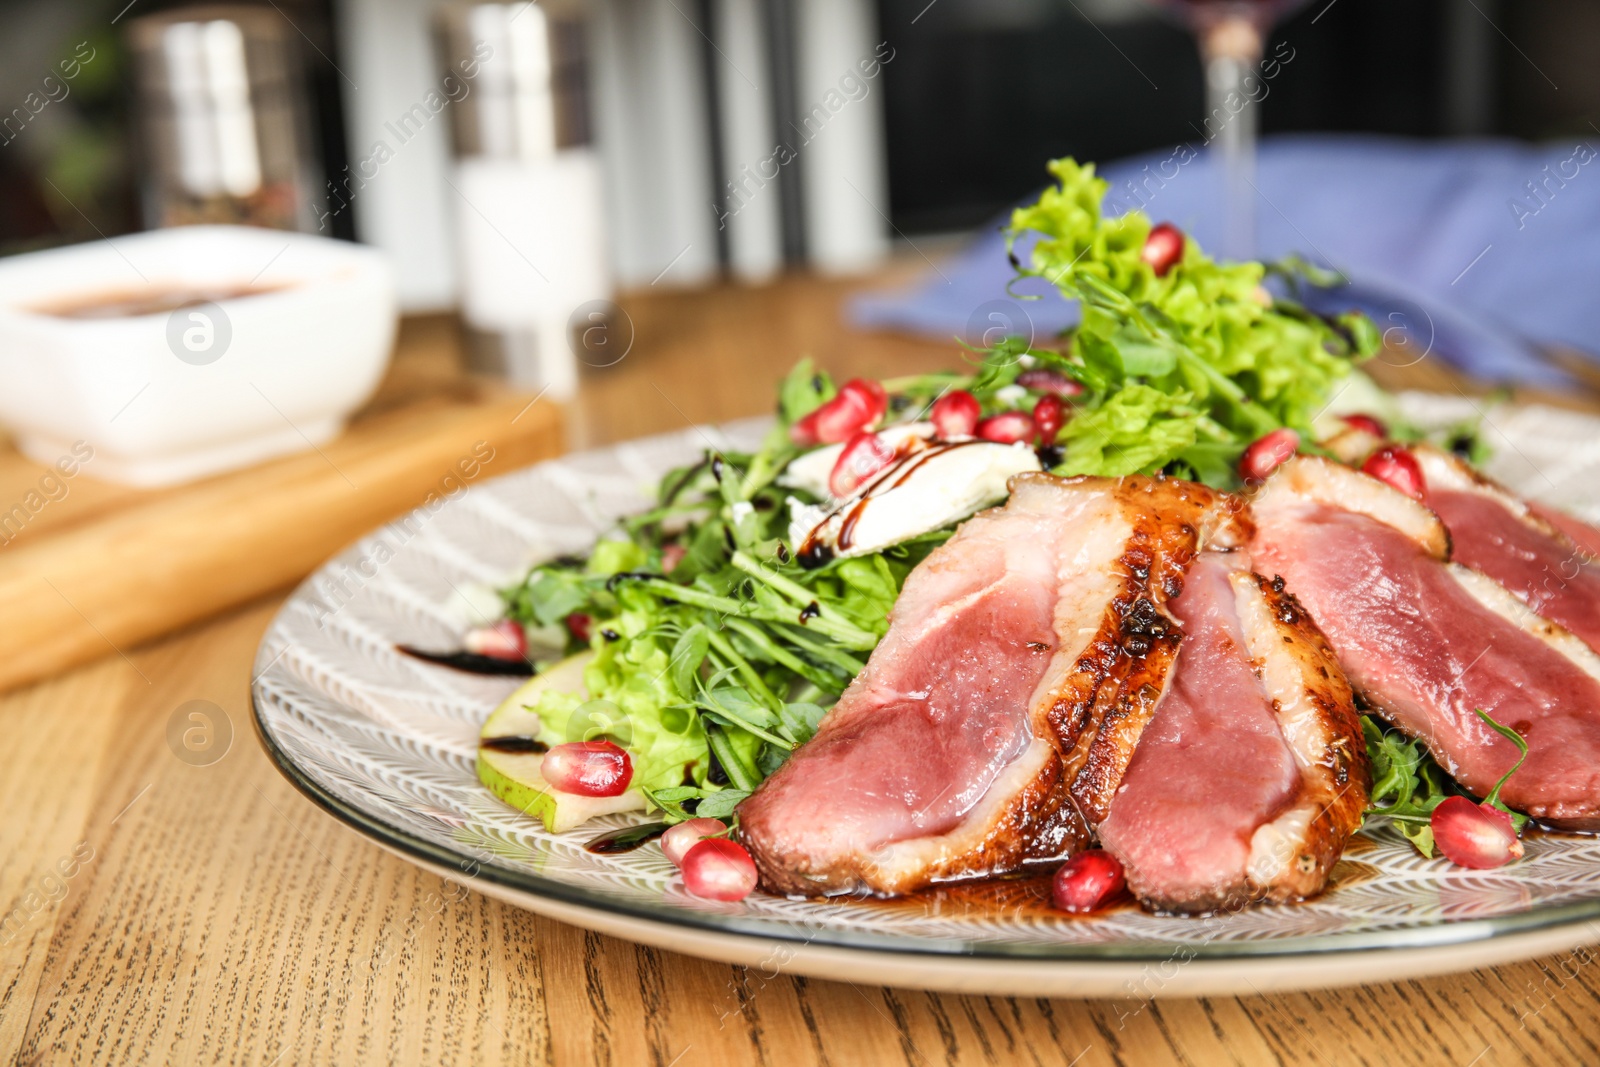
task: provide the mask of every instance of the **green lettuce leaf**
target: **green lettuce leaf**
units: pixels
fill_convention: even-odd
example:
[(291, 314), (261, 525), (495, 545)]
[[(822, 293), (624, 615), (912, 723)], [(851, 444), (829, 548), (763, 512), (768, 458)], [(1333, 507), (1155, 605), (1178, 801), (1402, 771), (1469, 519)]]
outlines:
[(1065, 448), (1065, 458), (1058, 471), (1067, 475), (1084, 474), (1116, 476), (1157, 470), (1195, 444), (1206, 421), (1188, 392), (1164, 392), (1142, 383), (1132, 383), (1117, 391), (1096, 406), (1076, 413), (1059, 437)]
[[(1232, 469), (1246, 446), (1266, 432), (1287, 425), (1311, 439), (1311, 423), (1355, 361), (1376, 351), (1379, 335), (1363, 315), (1322, 318), (1285, 296), (1274, 297), (1261, 285), (1269, 269), (1261, 263), (1219, 263), (1189, 238), (1181, 261), (1161, 277), (1140, 256), (1152, 221), (1139, 211), (1108, 219), (1100, 211), (1108, 183), (1094, 175), (1094, 167), (1063, 158), (1049, 165), (1058, 182), (1033, 204), (1014, 211), (1006, 235), (1020, 277), (1042, 277), (1081, 306), (1081, 322), (1055, 360), (1041, 360), (1037, 350), (1026, 353), (1038, 363), (1077, 365), (1074, 377), (1089, 387), (1063, 436), (1066, 473), (1110, 475), (1155, 471), (1180, 461), (1182, 472), (1228, 488), (1237, 482)], [(1331, 276), (1301, 263), (1276, 271), (1299, 281), (1327, 282)], [(1014, 339), (991, 352), (991, 362), (1018, 364)], [(978, 374), (975, 386), (990, 388), (1006, 375), (999, 371)], [(1036, 239), (1024, 261), (1016, 251), (1025, 235)]]

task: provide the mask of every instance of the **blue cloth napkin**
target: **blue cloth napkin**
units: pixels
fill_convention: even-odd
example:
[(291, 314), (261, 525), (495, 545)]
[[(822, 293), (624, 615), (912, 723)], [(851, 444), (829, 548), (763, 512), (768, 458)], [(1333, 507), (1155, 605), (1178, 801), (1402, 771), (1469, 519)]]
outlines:
[[(1537, 146), (1504, 141), (1422, 142), (1355, 136), (1293, 135), (1264, 140), (1255, 179), (1258, 258), (1272, 259), (1293, 253), (1343, 272), (1352, 283), (1313, 300), (1323, 311), (1363, 307), (1382, 329), (1399, 329), (1430, 354), (1484, 380), (1560, 386), (1569, 376), (1540, 359), (1532, 345), (1557, 345), (1600, 354), (1600, 152), (1583, 138)], [(1046, 294), (1042, 300), (1002, 303), (1012, 276), (996, 221), (964, 251), (900, 293), (858, 295), (849, 310), (856, 326), (975, 338), (991, 326), (1009, 326), (1020, 310), (1042, 337), (1076, 322), (1076, 308), (1035, 279), (1015, 291)], [(1104, 166), (1100, 173), (1109, 180), (1108, 213), (1142, 205), (1155, 219), (1174, 223), (1212, 250), (1220, 237), (1219, 183), (1212, 156), (1203, 152), (1188, 160), (1170, 149)]]

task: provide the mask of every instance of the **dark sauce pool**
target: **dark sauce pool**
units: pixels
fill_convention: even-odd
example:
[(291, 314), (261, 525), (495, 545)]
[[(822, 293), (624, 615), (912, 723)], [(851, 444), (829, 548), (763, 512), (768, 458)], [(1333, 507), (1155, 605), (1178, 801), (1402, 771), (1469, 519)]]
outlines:
[(1053, 871), (1016, 876), (950, 883), (922, 889), (902, 897), (861, 899), (859, 903), (876, 908), (910, 911), (955, 919), (1026, 921), (1096, 919), (1121, 912), (1140, 910), (1136, 901), (1125, 893), (1106, 906), (1091, 913), (1070, 913), (1056, 908), (1052, 901)]
[(630, 852), (663, 835), (668, 828), (667, 824), (659, 822), (623, 828), (603, 834), (592, 839), (585, 844), (586, 851), (596, 854), (614, 854)]

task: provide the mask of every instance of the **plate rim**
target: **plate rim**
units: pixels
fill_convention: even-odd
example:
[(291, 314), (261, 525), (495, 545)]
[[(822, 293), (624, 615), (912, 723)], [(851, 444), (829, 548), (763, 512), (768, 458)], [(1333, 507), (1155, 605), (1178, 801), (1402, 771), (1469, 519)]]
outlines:
[[(972, 942), (953, 939), (913, 938), (831, 928), (824, 924), (805, 937), (782, 920), (724, 915), (712, 910), (637, 905), (532, 872), (483, 860), (439, 846), (349, 804), (300, 769), (263, 721), (257, 685), (251, 687), (252, 720), (257, 739), (275, 768), (316, 806), (377, 845), (431, 870), (454, 867), (462, 874), (440, 876), (470, 884), (484, 883), (513, 893), (545, 898), (569, 908), (700, 933), (837, 949), (870, 955), (912, 956), (922, 959), (982, 959), (1028, 964), (1162, 963), (1187, 949), (1192, 962), (1222, 963), (1398, 953), (1421, 949), (1466, 949), (1492, 940), (1590, 925), (1589, 937), (1573, 943), (1600, 943), (1600, 895), (1585, 901), (1534, 907), (1512, 915), (1458, 920), (1442, 919), (1418, 927), (1247, 941), (1137, 941), (1108, 943), (1062, 942), (1052, 944)], [(469, 858), (477, 873), (468, 875), (459, 862)]]
[[(687, 954), (733, 966), (758, 967), (767, 982), (783, 971), (828, 980), (974, 995), (1094, 997), (1144, 1002), (1182, 997), (1263, 995), (1371, 984), (1374, 971), (1392, 958), (1382, 949), (1368, 949), (1335, 955), (1213, 958), (1182, 960), (1171, 975), (1152, 975), (1150, 962), (1135, 960), (983, 957), (853, 949), (811, 942), (798, 944), (727, 932), (693, 929), (571, 905), (489, 883), (468, 882), (479, 892), (541, 916), (643, 945)], [(1404, 968), (1385, 970), (1383, 981), (1423, 978), (1522, 961), (1591, 944), (1596, 937), (1571, 937), (1580, 924), (1567, 924), (1540, 931), (1405, 950)], [(431, 863), (400, 856), (422, 869), (449, 878), (449, 873)], [(1322, 965), (1313, 971), (1306, 962), (1313, 957)], [(790, 954), (776, 959), (781, 948)]]

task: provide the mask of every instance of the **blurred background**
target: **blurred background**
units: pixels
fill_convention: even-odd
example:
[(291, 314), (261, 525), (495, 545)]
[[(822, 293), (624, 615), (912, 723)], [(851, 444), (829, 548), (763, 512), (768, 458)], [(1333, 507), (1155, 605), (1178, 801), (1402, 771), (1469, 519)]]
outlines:
[(1046, 183), (1045, 161), (1065, 154), (1102, 164), (1111, 212), (1142, 207), (1224, 257), (1302, 255), (1349, 278), (1318, 310), (1367, 309), (1388, 342), (1369, 370), (1382, 384), (1474, 396), (1499, 386), (1592, 406), (1600, 307), (1587, 289), (1600, 268), (1600, 182), (1588, 175), (1600, 136), (1600, 73), (1587, 46), (1600, 37), (1600, 5), (1572, 0), (608, 0), (288, 0), (202, 5), (146, 0), (0, 0), (0, 419), (13, 436), (0, 453), (0, 602), (36, 620), (0, 685), (39, 676), (286, 586), (370, 527), (464, 483), (563, 451), (771, 411), (774, 382), (803, 355), (844, 376), (886, 377), (950, 367), (996, 328), (1044, 336), (1071, 323), (1074, 310), (1054, 294), (1015, 294), (997, 223)]
[[(1042, 161), (1064, 154), (1106, 161), (1199, 138), (1206, 109), (1195, 38), (1168, 13), (1136, 0), (596, 0), (568, 6), (576, 29), (555, 47), (586, 128), (571, 136), (594, 147), (603, 179), (608, 258), (617, 286), (700, 285), (726, 275), (760, 281), (783, 269), (867, 270), (909, 239), (968, 232), (1042, 184)], [(1591, 135), (1600, 107), (1600, 72), (1585, 49), (1600, 30), (1600, 8), (1580, 0), (1324, 0), (1301, 7), (1273, 29), (1266, 51), (1287, 40), (1295, 53), (1258, 105), (1261, 132), (1354, 131), (1419, 138), (1502, 136), (1529, 140)], [(458, 306), (459, 255), (449, 116), (419, 124), (402, 143), (394, 131), (451, 68), (437, 41), (437, 5), (423, 0), (275, 0), (257, 6), (262, 38), (281, 40), (285, 66), (271, 91), (289, 97), (301, 122), (294, 226), (380, 247), (394, 259), (406, 311), (438, 311)], [(156, 0), (5, 0), (0, 62), (0, 253), (134, 232), (164, 220), (151, 201), (157, 163), (142, 149), (140, 129), (160, 106), (140, 79), (138, 20), (184, 8)], [(880, 43), (890, 60), (828, 122), (827, 136), (767, 177), (758, 171), (778, 146), (805, 140), (805, 115)], [(34, 112), (23, 101), (81, 47), (93, 53), (63, 97)], [(342, 180), (383, 141), (394, 155), (353, 197)]]

